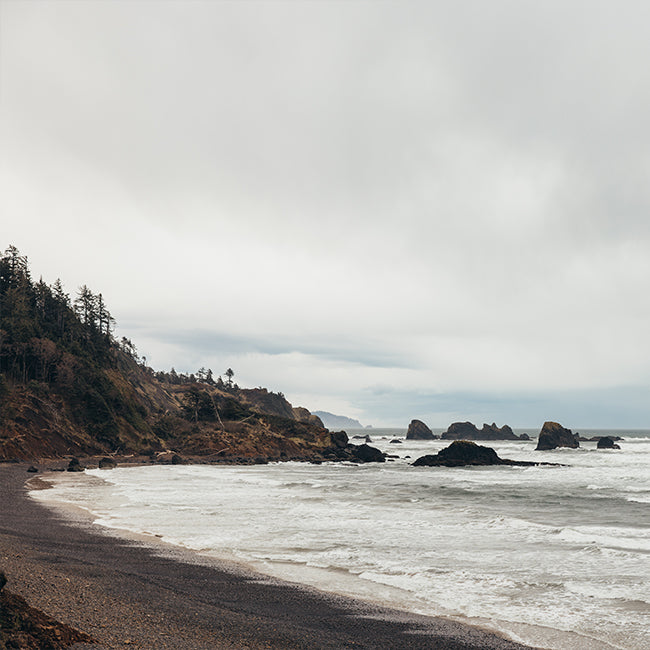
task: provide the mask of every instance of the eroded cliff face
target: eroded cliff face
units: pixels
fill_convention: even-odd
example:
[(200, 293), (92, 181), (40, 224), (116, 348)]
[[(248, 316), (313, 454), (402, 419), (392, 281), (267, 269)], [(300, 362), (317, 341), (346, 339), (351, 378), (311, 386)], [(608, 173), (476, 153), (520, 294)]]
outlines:
[[(322, 458), (322, 452), (333, 444), (329, 433), (307, 409), (294, 407), (282, 396), (263, 389), (223, 389), (199, 382), (177, 385), (160, 380), (139, 365), (122, 360), (120, 368), (113, 368), (105, 374), (108, 395), (93, 395), (93, 400), (104, 402), (97, 407), (100, 413), (107, 411), (111, 422), (104, 422), (75, 407), (74, 399), (54, 387), (41, 383), (5, 385), (0, 401), (0, 460), (50, 458), (77, 456), (144, 454), (155, 458), (162, 452), (173, 451), (184, 456), (244, 462), (258, 458), (269, 460), (310, 460)], [(126, 403), (131, 413), (123, 413)]]

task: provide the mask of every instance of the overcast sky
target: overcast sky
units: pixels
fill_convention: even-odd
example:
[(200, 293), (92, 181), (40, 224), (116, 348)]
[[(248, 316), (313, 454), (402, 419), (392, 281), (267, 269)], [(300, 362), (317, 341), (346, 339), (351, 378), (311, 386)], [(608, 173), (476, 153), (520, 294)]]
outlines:
[(571, 427), (650, 427), (650, 2), (581, 1), (211, 2), (0, 1), (0, 248), (13, 244), (29, 257), (34, 275), (52, 283), (58, 276), (72, 295), (82, 283), (103, 294), (120, 329), (155, 368), (191, 372), (205, 365), (218, 374), (232, 366), (239, 385), (283, 391), (293, 404), (359, 418), (364, 424), (404, 426), (414, 417), (440, 428), (457, 419), (536, 427), (551, 418)]

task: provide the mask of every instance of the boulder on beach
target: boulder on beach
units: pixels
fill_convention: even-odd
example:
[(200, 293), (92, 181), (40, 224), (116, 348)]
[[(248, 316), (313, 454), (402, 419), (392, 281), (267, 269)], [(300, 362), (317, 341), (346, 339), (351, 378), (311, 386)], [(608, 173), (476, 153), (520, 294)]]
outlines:
[(103, 457), (105, 458), (100, 459), (98, 465), (99, 469), (113, 469), (117, 467), (117, 463), (114, 459), (107, 457)]
[(426, 424), (419, 420), (413, 419), (409, 425), (406, 436), (406, 439), (411, 440), (430, 440), (437, 439), (437, 437)]
[(537, 445), (536, 450), (551, 450), (558, 447), (579, 448), (579, 442), (577, 438), (570, 430), (565, 428), (556, 422), (546, 421), (540, 432)]
[(620, 449), (619, 445), (615, 443), (613, 438), (608, 436), (603, 436), (598, 439), (597, 445), (597, 449)]
[(72, 458), (69, 463), (67, 469), (68, 472), (83, 472), (85, 468), (81, 465), (79, 460), (76, 458)]

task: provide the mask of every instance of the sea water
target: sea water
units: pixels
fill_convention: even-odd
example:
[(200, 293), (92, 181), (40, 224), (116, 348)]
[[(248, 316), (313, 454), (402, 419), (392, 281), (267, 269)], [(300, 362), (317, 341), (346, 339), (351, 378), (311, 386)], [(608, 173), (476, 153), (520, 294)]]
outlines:
[[(596, 450), (596, 442), (581, 443), (580, 449), (534, 450), (536, 441), (488, 442), (502, 458), (552, 462), (563, 466), (446, 468), (410, 466), (411, 461), (449, 445), (447, 441), (406, 441), (402, 430), (372, 430), (373, 445), (396, 457), (383, 464), (289, 463), (249, 466), (153, 466), (87, 471), (84, 476), (66, 474), (57, 480), (54, 489), (32, 492), (33, 497), (47, 502), (62, 501), (85, 508), (102, 527), (148, 534), (204, 554), (237, 560), (267, 574), (419, 613), (442, 615), (491, 627), (527, 644), (562, 650), (619, 648), (638, 650), (650, 649), (650, 432), (610, 432), (624, 436), (620, 450)], [(603, 435), (609, 432), (582, 431), (582, 435)]]

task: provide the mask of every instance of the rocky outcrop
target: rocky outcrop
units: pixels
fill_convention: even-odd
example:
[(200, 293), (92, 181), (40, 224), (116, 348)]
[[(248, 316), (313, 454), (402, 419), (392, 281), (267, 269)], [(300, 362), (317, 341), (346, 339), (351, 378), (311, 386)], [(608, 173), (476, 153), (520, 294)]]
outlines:
[(442, 466), (446, 467), (498, 465), (533, 466), (539, 463), (501, 459), (492, 448), (478, 445), (474, 442), (465, 440), (458, 440), (436, 454), (423, 456), (414, 461), (413, 466)]
[(332, 445), (338, 448), (346, 448), (348, 444), (349, 440), (347, 433), (344, 430), (339, 432), (330, 432), (330, 438)]
[(547, 421), (544, 424), (540, 432), (537, 445), (536, 450), (551, 450), (559, 447), (578, 448), (579, 444), (578, 438), (570, 430), (565, 428), (558, 423)]
[(603, 436), (598, 439), (597, 445), (597, 449), (620, 449), (619, 445), (615, 443), (613, 438), (608, 436)]
[(370, 462), (385, 462), (386, 455), (378, 449), (372, 447), (366, 443), (359, 445), (351, 444), (347, 442), (347, 434), (343, 432), (330, 434), (332, 444), (322, 452), (322, 459), (329, 461), (338, 461), (359, 462), (363, 463)]
[(525, 434), (521, 437), (516, 435), (509, 425), (505, 425), (498, 427), (495, 422), (490, 425), (484, 423), (480, 431), (472, 422), (456, 422), (451, 424), (446, 432), (440, 437), (444, 440), (477, 440), (481, 441), (496, 440), (526, 440), (530, 438)]
[(317, 426), (321, 428), (325, 428), (323, 423), (317, 415), (313, 414), (307, 409), (303, 407), (293, 407), (293, 411), (294, 419), (300, 422), (307, 424), (311, 424)]
[(438, 438), (438, 436), (434, 435), (430, 428), (420, 420), (415, 419), (410, 422), (405, 439), (412, 440), (433, 440)]

